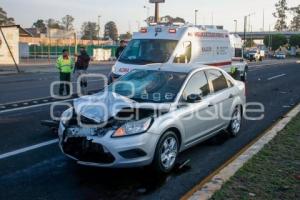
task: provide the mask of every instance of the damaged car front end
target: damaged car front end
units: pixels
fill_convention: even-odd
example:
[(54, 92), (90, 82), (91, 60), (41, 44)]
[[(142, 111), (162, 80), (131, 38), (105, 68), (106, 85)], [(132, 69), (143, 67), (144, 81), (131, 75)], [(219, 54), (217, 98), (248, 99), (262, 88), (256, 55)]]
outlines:
[[(82, 116), (79, 123), (75, 112), (69, 120), (61, 121), (59, 129), (60, 145), (61, 149), (66, 155), (75, 160), (80, 164), (95, 166), (110, 167), (121, 167), (140, 166), (149, 164), (151, 161), (153, 149), (160, 135), (151, 132), (150, 127), (153, 122), (153, 111), (146, 109), (141, 109), (137, 110), (133, 109), (131, 114), (125, 108), (127, 116), (138, 112), (142, 114), (140, 117), (128, 121), (117, 118), (121, 115), (125, 115), (121, 110), (116, 117), (110, 118), (106, 123), (99, 124)], [(68, 112), (74, 112), (69, 110)]]
[[(161, 135), (159, 128), (159, 118), (169, 112), (176, 95), (180, 88), (179, 84), (176, 88), (176, 94), (172, 96), (169, 94), (162, 99), (140, 98), (146, 92), (157, 91), (160, 83), (152, 78), (157, 75), (153, 73), (146, 85), (142, 86), (143, 80), (134, 84), (135, 90), (133, 95), (128, 95), (128, 85), (115, 82), (106, 89), (108, 90), (89, 96), (85, 96), (74, 100), (73, 107), (68, 109), (62, 114), (58, 132), (59, 136), (59, 145), (62, 152), (66, 155), (74, 160), (79, 164), (91, 166), (106, 167), (132, 167), (143, 166), (151, 164), (155, 153), (155, 149)], [(150, 76), (143, 74), (135, 73), (134, 79), (138, 79), (138, 76)], [(181, 78), (181, 85), (184, 80), (185, 74)]]

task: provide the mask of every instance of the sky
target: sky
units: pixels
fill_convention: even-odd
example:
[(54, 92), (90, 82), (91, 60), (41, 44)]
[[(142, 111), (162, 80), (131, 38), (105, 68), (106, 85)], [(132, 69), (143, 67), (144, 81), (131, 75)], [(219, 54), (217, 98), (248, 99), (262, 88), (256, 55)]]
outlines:
[[(34, 21), (38, 19), (50, 19), (48, 18), (60, 19), (67, 14), (72, 15), (75, 19), (74, 24), (77, 31), (79, 31), (83, 22), (88, 21), (92, 21), (97, 22), (100, 14), (100, 23), (103, 31), (104, 24), (109, 21), (115, 21), (120, 33), (136, 31), (139, 26), (145, 26), (143, 21), (147, 15), (147, 10), (144, 6), (149, 8), (150, 15), (154, 15), (154, 5), (150, 4), (148, 0), (0, 0), (0, 6), (7, 12), (9, 17), (14, 17), (17, 24), (20, 24), (23, 28), (31, 27)], [(194, 23), (194, 9), (199, 10), (198, 15), (198, 24), (206, 24), (223, 25), (228, 31), (234, 31), (234, 20), (237, 20), (238, 27), (238, 31), (243, 31), (243, 19), (245, 15), (252, 14), (250, 20), (253, 31), (261, 30), (263, 26), (263, 11), (265, 18), (265, 30), (269, 30), (269, 26), (274, 27), (275, 20), (272, 14), (275, 10), (275, 4), (278, 0), (166, 0), (164, 4), (160, 4), (160, 16), (169, 15), (183, 17), (186, 21)], [(300, 3), (300, 0), (287, 0), (289, 7), (295, 6)]]

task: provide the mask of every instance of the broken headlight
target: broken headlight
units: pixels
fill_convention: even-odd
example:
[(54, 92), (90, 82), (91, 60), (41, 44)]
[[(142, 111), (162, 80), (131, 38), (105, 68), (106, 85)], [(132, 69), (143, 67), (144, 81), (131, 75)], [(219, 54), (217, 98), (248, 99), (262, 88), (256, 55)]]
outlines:
[(112, 137), (120, 137), (132, 135), (143, 133), (147, 131), (150, 127), (152, 123), (152, 118), (147, 118), (137, 121), (131, 121), (126, 123), (116, 130), (112, 135)]
[(62, 113), (61, 118), (61, 122), (65, 125), (69, 124), (68, 123), (71, 119), (73, 115), (73, 108), (70, 108), (66, 110)]

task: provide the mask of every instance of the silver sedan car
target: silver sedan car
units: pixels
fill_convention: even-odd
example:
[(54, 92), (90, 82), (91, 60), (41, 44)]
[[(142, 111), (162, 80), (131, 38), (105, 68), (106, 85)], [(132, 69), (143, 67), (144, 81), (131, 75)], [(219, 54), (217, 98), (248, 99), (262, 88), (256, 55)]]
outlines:
[(171, 171), (175, 164), (179, 153), (197, 144), (214, 136), (224, 130), (232, 136), (237, 136), (240, 131), (242, 118), (246, 100), (244, 83), (234, 79), (223, 70), (219, 68), (195, 65), (191, 66), (169, 66), (153, 65), (146, 69), (136, 69), (121, 77), (99, 93), (74, 100), (73, 106), (62, 114), (59, 130), (59, 145), (64, 154), (75, 160), (78, 164), (103, 167), (132, 167), (152, 165), (157, 171), (167, 173)]

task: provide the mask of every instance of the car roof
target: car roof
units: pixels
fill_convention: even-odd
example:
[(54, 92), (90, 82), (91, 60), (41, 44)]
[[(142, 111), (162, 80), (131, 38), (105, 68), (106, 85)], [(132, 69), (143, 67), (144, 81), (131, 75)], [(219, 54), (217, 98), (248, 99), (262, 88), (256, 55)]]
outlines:
[(144, 68), (140, 68), (138, 69), (147, 70), (156, 70), (172, 72), (190, 73), (191, 72), (198, 69), (212, 69), (216, 67), (213, 67), (201, 64), (150, 64), (148, 65), (142, 67)]

